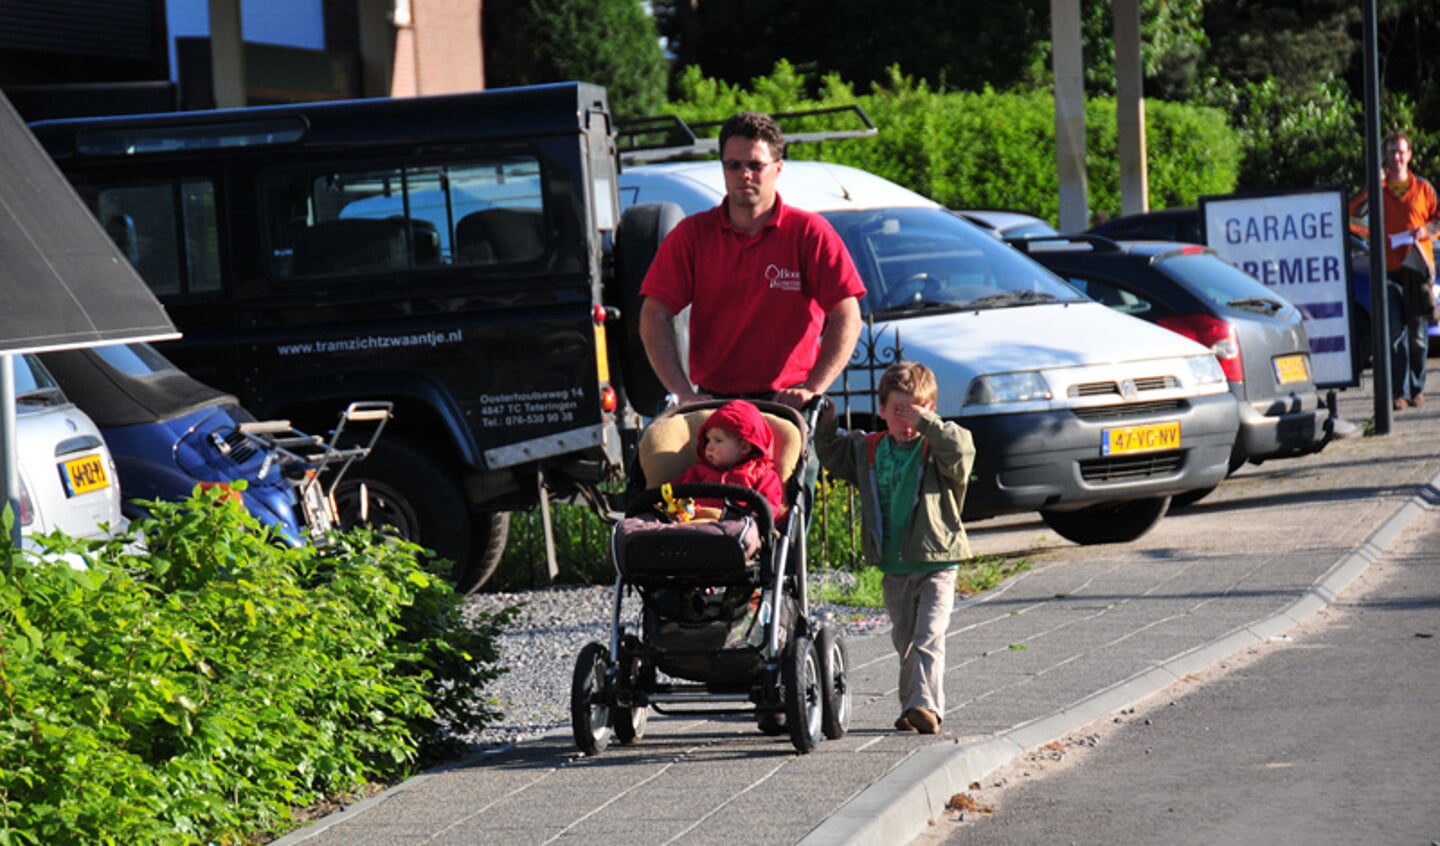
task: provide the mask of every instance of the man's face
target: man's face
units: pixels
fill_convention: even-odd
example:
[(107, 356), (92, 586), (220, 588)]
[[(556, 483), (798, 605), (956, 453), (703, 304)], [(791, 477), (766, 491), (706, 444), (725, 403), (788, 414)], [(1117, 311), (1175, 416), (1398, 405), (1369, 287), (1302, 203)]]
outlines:
[(1387, 178), (1393, 180), (1404, 177), (1408, 172), (1408, 168), (1411, 158), (1411, 149), (1408, 141), (1401, 139), (1384, 146), (1383, 169)]
[(726, 190), (732, 207), (749, 209), (759, 214), (767, 210), (774, 204), (776, 182), (784, 162), (774, 158), (769, 146), (765, 142), (736, 136), (728, 139), (722, 151), (722, 166), (724, 170)]

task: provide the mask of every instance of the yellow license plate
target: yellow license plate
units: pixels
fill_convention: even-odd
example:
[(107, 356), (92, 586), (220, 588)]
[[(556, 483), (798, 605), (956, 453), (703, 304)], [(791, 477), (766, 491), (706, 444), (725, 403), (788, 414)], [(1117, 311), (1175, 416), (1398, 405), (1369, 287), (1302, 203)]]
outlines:
[(1102, 455), (1116, 455), (1175, 449), (1179, 447), (1181, 439), (1179, 420), (1170, 422), (1103, 430)]
[(92, 455), (67, 461), (61, 465), (61, 472), (65, 484), (67, 496), (71, 497), (106, 488), (111, 484), (106, 470), (105, 463), (100, 455)]
[(1293, 355), (1275, 358), (1273, 361), (1277, 382), (1282, 385), (1294, 382), (1305, 381), (1309, 378), (1308, 369), (1305, 357), (1301, 355)]

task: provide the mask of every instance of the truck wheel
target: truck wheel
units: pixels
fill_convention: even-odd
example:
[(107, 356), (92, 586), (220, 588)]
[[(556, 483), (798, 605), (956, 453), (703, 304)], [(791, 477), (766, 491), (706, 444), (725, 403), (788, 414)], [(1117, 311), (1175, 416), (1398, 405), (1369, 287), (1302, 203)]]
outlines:
[[(402, 438), (385, 438), (376, 443), (369, 456), (353, 465), (335, 492), (341, 527), (349, 528), (365, 523), (378, 528), (386, 528), (454, 563), (454, 573), (463, 577), (467, 572), (472, 536), (471, 517), (460, 485), (432, 456)], [(366, 515), (362, 518), (361, 485), (367, 493)]]
[(483, 512), (471, 515), (471, 557), (469, 563), (463, 568), (457, 563), (453, 579), (456, 591), (465, 596), (476, 592), (490, 580), (502, 559), (508, 538), (510, 516), (509, 512)]
[(1051, 529), (1072, 542), (1083, 545), (1129, 542), (1139, 538), (1155, 526), (1167, 511), (1170, 503), (1170, 497), (1147, 498), (1095, 505), (1077, 510), (1058, 511), (1044, 510), (1040, 512), (1042, 519)]

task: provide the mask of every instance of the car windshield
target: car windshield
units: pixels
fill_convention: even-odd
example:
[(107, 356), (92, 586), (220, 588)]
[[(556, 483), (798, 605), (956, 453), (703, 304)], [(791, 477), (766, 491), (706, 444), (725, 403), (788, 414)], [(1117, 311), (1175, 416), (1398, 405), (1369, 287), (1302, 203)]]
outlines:
[(881, 317), (912, 311), (955, 310), (1003, 308), (1051, 302), (1084, 301), (1080, 293), (1039, 264), (976, 227), (943, 210), (930, 208), (896, 208), (879, 210), (835, 212), (824, 215), (845, 241), (868, 290), (861, 309)]
[(1217, 306), (1256, 312), (1269, 315), (1283, 310), (1287, 305), (1285, 301), (1253, 277), (1217, 256), (1205, 252), (1167, 257), (1155, 264), (1157, 268), (1199, 297)]
[(50, 374), (34, 355), (11, 355), (16, 404), (19, 409), (26, 410), (62, 405), (68, 401)]

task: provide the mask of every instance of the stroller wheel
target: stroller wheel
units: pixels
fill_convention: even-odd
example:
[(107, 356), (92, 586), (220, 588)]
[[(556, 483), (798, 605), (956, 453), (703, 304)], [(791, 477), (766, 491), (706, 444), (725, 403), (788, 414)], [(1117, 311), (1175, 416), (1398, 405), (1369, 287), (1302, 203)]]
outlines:
[(820, 741), (822, 725), (822, 696), (820, 678), (820, 662), (813, 640), (798, 627), (787, 649), (782, 669), (785, 697), (786, 718), (793, 746), (802, 754), (811, 752)]
[(827, 739), (841, 739), (847, 732), (851, 706), (847, 679), (848, 653), (842, 632), (830, 625), (821, 626), (818, 634), (816, 648), (819, 654), (822, 697), (822, 732)]
[(592, 641), (584, 646), (578, 656), (572, 683), (571, 702), (572, 732), (577, 746), (584, 755), (597, 755), (608, 746), (610, 738), (610, 723), (609, 692), (606, 685), (606, 669), (610, 659), (607, 647)]
[[(611, 710), (610, 719), (617, 740), (623, 744), (632, 744), (643, 737), (648, 718), (649, 706), (637, 703), (629, 706), (617, 706)], [(617, 677), (619, 693), (638, 690), (648, 690), (653, 684), (653, 672), (646, 673), (639, 659), (625, 656), (626, 650), (622, 643), (621, 650), (621, 663), (624, 668), (622, 677)]]
[(611, 710), (611, 719), (616, 739), (623, 744), (632, 744), (643, 737), (648, 718), (648, 706), (635, 706), (633, 707), (617, 707)]

